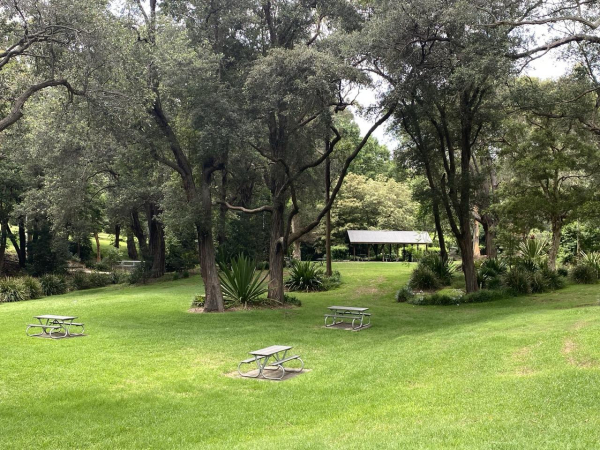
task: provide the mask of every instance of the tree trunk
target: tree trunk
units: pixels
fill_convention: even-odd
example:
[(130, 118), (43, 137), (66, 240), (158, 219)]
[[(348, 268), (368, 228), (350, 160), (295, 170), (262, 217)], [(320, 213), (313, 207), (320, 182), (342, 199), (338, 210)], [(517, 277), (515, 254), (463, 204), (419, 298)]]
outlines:
[(463, 273), (465, 278), (466, 290), (467, 293), (478, 291), (477, 274), (474, 263), (474, 256), (472, 242), (469, 236), (466, 236), (458, 242), (459, 246), (461, 250), (462, 266)]
[[(326, 267), (325, 275), (329, 277), (332, 275), (332, 265), (331, 242), (331, 212), (329, 209), (326, 214), (325, 229)], [(330, 158), (328, 157), (325, 162), (325, 183), (326, 205), (330, 200), (331, 178), (331, 169)]]
[(215, 257), (215, 250), (213, 241), (212, 222), (212, 211), (211, 184), (213, 169), (212, 165), (203, 168), (200, 192), (201, 217), (197, 224), (198, 243), (202, 277), (205, 285), (205, 292), (206, 298), (204, 312), (224, 312), (224, 304)]
[[(292, 256), (294, 260), (296, 260), (301, 261), (302, 257), (301, 256), (301, 246), (299, 238), (298, 240), (294, 241), (292, 249)], [(299, 215), (295, 215), (292, 220), (291, 227), (292, 225), (292, 230), (291, 228), (292, 233), (299, 230), (300, 229), (299, 222), (300, 218)]]
[[(439, 207), (439, 200), (435, 191), (434, 190), (432, 199), (433, 203), (433, 210), (435, 226), (438, 239), (440, 247), (440, 255), (443, 261), (448, 260), (448, 254), (445, 242), (444, 234), (441, 222), (441, 219)], [(434, 185), (431, 182), (430, 187)], [(435, 188), (433, 186), (432, 190)]]
[(226, 232), (226, 215), (228, 210), (225, 203), (227, 199), (227, 184), (228, 180), (227, 175), (227, 171), (223, 169), (221, 176), (221, 181), (220, 198), (221, 202), (219, 212), (218, 229), (218, 233), (217, 240), (220, 245), (224, 243), (227, 239)]
[(115, 238), (114, 247), (118, 249), (120, 248), (120, 234), (121, 226), (118, 224), (116, 224), (115, 227)]
[(24, 268), (27, 254), (27, 236), (24, 221), (22, 217), (19, 221), (19, 241), (20, 245), (19, 252), (19, 260), (24, 262), (22, 267)]
[(495, 243), (495, 227), (494, 222), (485, 216), (484, 215), (482, 222), (483, 230), (484, 228), (486, 247), (486, 254), (489, 259), (493, 259), (497, 258), (497, 251)]
[(477, 220), (473, 220), (473, 248), (474, 258), (479, 258), (481, 257), (481, 253), (479, 244), (480, 232), (479, 227), (479, 223)]
[(561, 232), (562, 226), (562, 220), (558, 218), (553, 218), (551, 223), (552, 233), (552, 237), (551, 246), (549, 252), (548, 263), (548, 267), (552, 270), (556, 270), (556, 262), (559, 249), (560, 245)]
[(7, 234), (6, 229), (8, 225), (7, 223), (3, 222), (1, 223), (0, 224), (0, 274), (2, 274), (3, 269), (4, 265), (5, 255), (7, 240)]
[(145, 261), (150, 259), (151, 255), (149, 253), (145, 235), (144, 231), (139, 219), (139, 214), (137, 210), (133, 210), (131, 213), (131, 228), (133, 233), (137, 239), (139, 248), (141, 255), (141, 259)]
[(134, 260), (138, 260), (138, 254), (137, 249), (135, 243), (133, 232), (129, 229), (127, 232), (127, 251), (129, 259)]
[(101, 262), (101, 252), (100, 245), (99, 236), (97, 232), (94, 232), (94, 236), (96, 244), (96, 262), (99, 263)]
[(273, 206), (273, 210), (271, 216), (270, 243), (269, 260), (269, 272), (270, 280), (268, 286), (268, 298), (282, 302), (284, 297), (284, 284), (283, 279), (284, 257), (285, 248), (283, 244), (284, 236), (284, 202), (277, 200)]
[(161, 212), (160, 208), (154, 202), (149, 202), (146, 207), (147, 209), (147, 215), (149, 235), (149, 252), (152, 258), (151, 275), (154, 278), (159, 278), (163, 276), (165, 272), (166, 259), (165, 252), (164, 228), (158, 217)]

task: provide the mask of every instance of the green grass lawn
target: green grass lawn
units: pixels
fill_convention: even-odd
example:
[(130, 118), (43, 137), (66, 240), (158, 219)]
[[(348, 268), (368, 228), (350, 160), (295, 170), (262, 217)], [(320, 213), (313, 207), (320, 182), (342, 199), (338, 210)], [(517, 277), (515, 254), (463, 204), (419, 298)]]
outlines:
[[(78, 448), (327, 449), (597, 449), (600, 444), (600, 290), (599, 286), (573, 286), (558, 292), (490, 303), (447, 307), (416, 306), (393, 303), (394, 291), (405, 283), (411, 270), (407, 265), (384, 263), (342, 263), (337, 265), (345, 283), (336, 291), (299, 295), (304, 305), (299, 309), (239, 311), (222, 314), (193, 314), (187, 313), (193, 294), (199, 291), (199, 277), (141, 287), (113, 287), (27, 302), (0, 305), (0, 448)], [(283, 383), (230, 377), (248, 351), (274, 344), (289, 344), (304, 358), (308, 372)], [(75, 314), (86, 324), (87, 337), (59, 340), (27, 338), (24, 330), (34, 314)], [(371, 307), (374, 326), (359, 333), (322, 328), (325, 307), (334, 304)]]

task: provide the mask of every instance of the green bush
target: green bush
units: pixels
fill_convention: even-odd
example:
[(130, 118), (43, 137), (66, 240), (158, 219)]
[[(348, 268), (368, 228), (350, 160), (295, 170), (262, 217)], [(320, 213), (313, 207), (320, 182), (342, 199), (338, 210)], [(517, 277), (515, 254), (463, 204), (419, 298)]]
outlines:
[(591, 284), (595, 283), (598, 279), (598, 275), (596, 271), (592, 266), (580, 264), (574, 267), (571, 271), (570, 276), (573, 281), (578, 284)]
[(547, 281), (542, 272), (538, 272), (531, 273), (530, 278), (530, 289), (532, 293), (542, 293), (548, 290), (548, 285)]
[(600, 252), (588, 252), (590, 253), (581, 252), (581, 256), (580, 260), (581, 264), (593, 268), (596, 272), (596, 278), (600, 278)]
[(61, 275), (53, 274), (46, 274), (41, 277), (40, 281), (44, 295), (46, 296), (59, 295), (63, 294), (67, 292), (67, 285), (65, 277)]
[(411, 288), (407, 285), (397, 291), (395, 297), (396, 301), (399, 302), (408, 302), (415, 297), (415, 295)]
[(12, 278), (9, 277), (5, 278), (0, 278), (0, 303), (9, 302), (14, 302), (23, 301), (29, 299), (27, 290), (22, 280), (17, 278)]
[(529, 276), (528, 272), (523, 269), (519, 267), (515, 267), (504, 276), (504, 284), (515, 292), (519, 294), (526, 294), (530, 293), (530, 287)]
[(257, 303), (262, 295), (268, 291), (264, 282), (268, 274), (263, 275), (256, 269), (256, 263), (247, 257), (242, 255), (230, 261), (229, 265), (221, 262), (219, 276), (224, 298), (241, 305), (242, 303), (245, 307), (249, 303)]
[(302, 304), (300, 300), (296, 297), (291, 295), (285, 294), (284, 295), (284, 299), (283, 303), (288, 305), (301, 306)]
[(324, 276), (323, 278), (322, 285), (322, 289), (327, 291), (330, 290), (337, 288), (341, 285), (341, 275), (339, 271), (335, 270), (336, 271), (333, 271), (331, 276), (329, 277)]
[(409, 285), (412, 289), (425, 290), (432, 290), (436, 289), (440, 287), (440, 283), (435, 274), (429, 267), (419, 264), (416, 269), (412, 273), (409, 281)]
[(29, 299), (38, 299), (44, 296), (42, 286), (39, 280), (31, 276), (27, 276), (21, 279), (26, 290), (26, 294)]
[(472, 293), (467, 294), (462, 298), (460, 303), (481, 303), (499, 300), (507, 298), (514, 296), (513, 291), (504, 289), (502, 290), (494, 290), (482, 289)]
[(544, 278), (547, 288), (551, 290), (556, 290), (564, 288), (565, 284), (564, 278), (560, 275), (558, 271), (553, 271), (547, 267), (542, 269), (541, 273)]
[(71, 285), (74, 290), (83, 290), (102, 287), (106, 286), (113, 283), (116, 275), (112, 273), (111, 274), (107, 274), (95, 272), (89, 273), (81, 272), (77, 272), (72, 276), (71, 281)]
[(478, 284), (481, 288), (494, 289), (500, 288), (502, 283), (500, 276), (505, 274), (507, 270), (506, 264), (502, 261), (496, 258), (492, 259), (487, 259), (482, 263), (477, 272)]
[(206, 298), (205, 294), (196, 294), (193, 299), (192, 302), (191, 307), (194, 308), (200, 308), (204, 307), (206, 299)]
[(568, 277), (569, 273), (567, 268), (563, 267), (561, 267), (557, 269), (557, 274), (562, 277)]
[(332, 246), (331, 249), (331, 254), (332, 260), (345, 260), (349, 259), (349, 250), (347, 246), (343, 245), (340, 245), (336, 246)]
[(441, 292), (437, 292), (430, 295), (416, 295), (412, 298), (407, 301), (408, 303), (416, 305), (456, 305), (462, 302), (463, 295), (462, 291), (456, 290), (451, 293)]
[(309, 261), (293, 261), (289, 275), (289, 277), (285, 283), (286, 287), (291, 291), (317, 291), (323, 289), (323, 270), (315, 264)]
[(77, 272), (72, 275), (71, 282), (72, 289), (77, 290), (85, 290), (91, 288), (87, 274), (83, 272)]
[(140, 283), (145, 284), (150, 277), (150, 264), (144, 261), (136, 265), (134, 269), (130, 272), (129, 277), (129, 284), (138, 284)]
[(445, 260), (438, 254), (430, 254), (423, 256), (419, 264), (420, 265), (428, 267), (435, 275), (442, 285), (447, 286), (451, 284), (453, 276), (457, 269), (453, 261)]
[(112, 284), (112, 280), (113, 278), (112, 274), (93, 272), (88, 275), (90, 282), (92, 288), (97, 288), (106, 286)]
[(256, 269), (261, 271), (268, 270), (269, 270), (269, 262), (267, 261), (261, 261), (256, 264)]

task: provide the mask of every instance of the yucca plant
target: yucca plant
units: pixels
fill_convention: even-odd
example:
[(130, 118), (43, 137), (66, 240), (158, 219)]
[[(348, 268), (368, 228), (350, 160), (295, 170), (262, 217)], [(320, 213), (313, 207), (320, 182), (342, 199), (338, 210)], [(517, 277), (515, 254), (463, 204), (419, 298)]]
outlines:
[(261, 272), (257, 271), (255, 262), (244, 255), (232, 259), (229, 265), (223, 262), (219, 263), (220, 270), (219, 277), (221, 284), (223, 295), (226, 299), (245, 306), (249, 304), (257, 302), (262, 295), (268, 291), (264, 282), (268, 275), (262, 276)]
[(598, 278), (600, 278), (600, 252), (594, 252), (586, 253), (582, 251), (580, 255), (580, 260), (581, 264), (593, 268), (596, 272)]
[(539, 267), (542, 260), (546, 255), (548, 244), (548, 239), (539, 239), (533, 238), (531, 239), (527, 239), (520, 244), (519, 249), (520, 255), (526, 269), (535, 269)]
[(0, 303), (5, 302), (14, 302), (28, 300), (27, 291), (21, 279), (16, 278), (10, 278), (0, 278)]
[(323, 279), (323, 270), (310, 261), (293, 261), (288, 278), (285, 284), (290, 291), (317, 291), (322, 289)]
[(429, 268), (436, 276), (440, 282), (444, 285), (450, 285), (452, 281), (453, 276), (457, 269), (457, 268), (454, 262), (447, 259), (443, 259), (440, 255), (436, 254), (431, 254), (426, 256), (421, 260), (420, 264)]

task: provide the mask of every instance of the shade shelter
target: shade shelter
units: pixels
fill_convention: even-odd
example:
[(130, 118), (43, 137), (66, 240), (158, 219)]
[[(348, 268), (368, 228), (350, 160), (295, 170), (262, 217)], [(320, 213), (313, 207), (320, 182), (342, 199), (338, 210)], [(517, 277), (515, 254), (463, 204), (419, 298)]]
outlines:
[(420, 231), (400, 231), (378, 230), (348, 230), (348, 236), (355, 260), (356, 258), (356, 245), (367, 245), (367, 257), (370, 257), (371, 246), (375, 246), (376, 250), (379, 245), (384, 247), (389, 245), (389, 253), (391, 258), (392, 250), (392, 245), (396, 245), (396, 252), (401, 244), (404, 248), (408, 245), (415, 245), (418, 251), (421, 244), (427, 249), (430, 244), (432, 244), (432, 240), (428, 232)]

